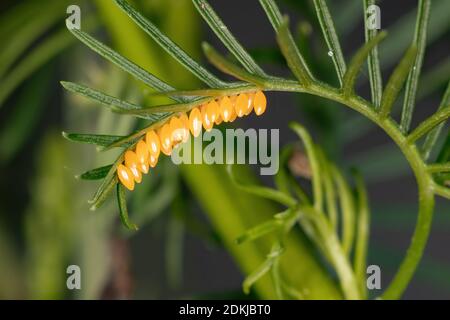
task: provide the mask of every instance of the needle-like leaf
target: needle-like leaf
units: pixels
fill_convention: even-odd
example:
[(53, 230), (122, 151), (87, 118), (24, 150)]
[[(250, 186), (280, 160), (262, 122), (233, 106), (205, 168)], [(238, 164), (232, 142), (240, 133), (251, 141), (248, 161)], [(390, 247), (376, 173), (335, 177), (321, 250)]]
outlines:
[(385, 32), (381, 32), (367, 42), (366, 42), (364, 46), (358, 50), (352, 59), (343, 79), (343, 90), (345, 95), (347, 96), (351, 95), (354, 91), (355, 82), (358, 74), (364, 62), (370, 53), (377, 45), (381, 41), (386, 37), (387, 33)]
[(360, 289), (363, 294), (363, 298), (365, 298), (367, 294), (366, 278), (367, 256), (369, 233), (370, 216), (367, 192), (362, 177), (358, 172), (354, 172), (354, 175), (356, 183), (357, 205), (357, 212), (356, 233), (355, 246), (354, 263), (355, 277), (359, 283)]
[[(377, 45), (375, 45), (370, 52), (368, 58), (368, 63), (369, 79), (371, 90), (372, 102), (376, 110), (380, 108), (383, 90), (381, 70)], [(368, 17), (368, 8), (376, 4), (376, 0), (364, 0), (364, 12), (365, 34), (365, 40), (368, 44), (372, 39), (376, 37), (378, 33), (377, 29), (372, 28), (372, 29), (369, 28)]]
[(419, 0), (419, 3), (417, 17), (413, 42), (417, 50), (413, 66), (409, 73), (405, 88), (405, 97), (403, 105), (400, 127), (403, 132), (408, 133), (410, 128), (412, 117), (414, 110), (417, 91), (418, 84), (425, 52), (426, 42), (426, 38), (428, 27), (428, 22), (430, 14), (430, 0)]
[[(175, 89), (152, 74), (148, 72), (105, 45), (84, 32), (76, 29), (69, 30), (81, 41), (86, 45), (109, 61), (113, 63), (123, 70), (152, 88), (158, 91), (172, 91)], [(173, 99), (182, 102), (187, 102), (189, 99), (181, 97), (176, 97)]]
[(401, 90), (413, 64), (417, 53), (417, 47), (413, 44), (407, 51), (397, 67), (395, 69), (390, 77), (383, 94), (380, 112), (381, 117), (385, 118), (388, 117), (397, 98), (400, 91)]
[(241, 190), (251, 194), (275, 201), (279, 203), (288, 207), (292, 207), (296, 205), (297, 201), (293, 198), (286, 194), (277, 190), (266, 187), (255, 185), (245, 185), (239, 182), (235, 176), (233, 172), (233, 165), (228, 165), (227, 170), (230, 177), (235, 186)]
[(226, 85), (226, 83), (222, 81), (215, 76), (198, 63), (182, 49), (163, 33), (152, 23), (136, 10), (125, 0), (115, 0), (116, 4), (143, 30), (155, 40), (159, 45), (162, 48), (172, 56), (176, 60), (199, 79), (209, 86), (214, 87), (221, 87)]
[(207, 43), (203, 43), (203, 50), (206, 56), (211, 63), (223, 72), (233, 76), (241, 80), (261, 86), (264, 86), (265, 82), (265, 78), (257, 75), (252, 74), (244, 70), (228, 60), (220, 54), (211, 46)]
[(342, 52), (340, 44), (337, 33), (335, 29), (333, 21), (325, 0), (314, 0), (315, 9), (319, 20), (323, 35), (327, 44), (329, 51), (328, 53), (331, 57), (333, 61), (341, 87), (343, 84), (343, 79), (346, 72), (346, 64)]
[(65, 138), (70, 141), (75, 142), (90, 144), (91, 144), (104, 147), (116, 142), (124, 138), (124, 136), (103, 135), (93, 134), (89, 134), (69, 133), (63, 132), (62, 134), (64, 138)]
[(281, 50), (287, 62), (289, 67), (295, 76), (300, 82), (302, 85), (307, 86), (313, 81), (312, 75), (308, 67), (295, 42), (289, 29), (289, 25), (287, 17), (285, 18), (283, 23), (282, 23), (277, 31), (277, 40), (279, 44)]
[[(427, 134), (426, 138), (422, 147), (422, 153), (425, 161), (429, 159), (432, 150), (437, 141), (439, 136), (442, 131), (444, 124), (440, 124), (440, 125)], [(441, 110), (446, 106), (450, 105), (450, 81), (447, 86), (447, 88), (442, 99), (438, 110)]]
[(312, 181), (314, 200), (314, 208), (318, 211), (322, 211), (323, 200), (322, 181), (319, 161), (316, 152), (314, 144), (311, 137), (305, 128), (297, 123), (291, 123), (290, 128), (299, 136), (303, 143), (305, 147), (310, 165), (312, 173)]
[(450, 116), (450, 105), (448, 105), (438, 111), (420, 124), (408, 137), (408, 142), (412, 143), (416, 141), (429, 132), (435, 128), (441, 123), (447, 121)]
[(231, 33), (228, 28), (223, 22), (206, 0), (192, 0), (195, 6), (200, 14), (208, 24), (213, 31), (218, 37), (221, 41), (226, 47), (233, 55), (244, 67), (247, 71), (253, 74), (264, 76), (265, 74), (263, 70), (258, 65), (250, 55)]
[(111, 169), (113, 165), (109, 165), (101, 167), (91, 170), (90, 170), (78, 176), (77, 177), (83, 180), (100, 180), (106, 177), (108, 173)]
[(121, 220), (124, 226), (130, 230), (138, 231), (138, 227), (130, 221), (127, 206), (125, 193), (124, 188), (121, 183), (117, 183), (117, 197)]

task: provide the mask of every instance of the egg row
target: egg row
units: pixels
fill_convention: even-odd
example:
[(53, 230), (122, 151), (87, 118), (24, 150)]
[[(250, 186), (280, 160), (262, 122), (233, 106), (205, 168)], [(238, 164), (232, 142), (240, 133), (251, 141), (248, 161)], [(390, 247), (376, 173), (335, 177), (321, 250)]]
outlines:
[(124, 155), (124, 162), (117, 167), (117, 174), (120, 181), (127, 189), (134, 190), (135, 184), (142, 182), (142, 175), (148, 173), (150, 169), (155, 167), (161, 152), (166, 155), (171, 155), (172, 149), (180, 143), (185, 142), (189, 139), (189, 133), (195, 137), (199, 136), (203, 128), (207, 131), (211, 131), (214, 125), (218, 125), (223, 122), (232, 122), (238, 117), (242, 117), (249, 114), (254, 110), (255, 114), (259, 116), (265, 112), (267, 104), (266, 98), (262, 90), (254, 93), (243, 93), (236, 96), (225, 96), (217, 100), (213, 100), (191, 110), (189, 116), (185, 112), (178, 116), (174, 116), (158, 129), (148, 131), (145, 137), (137, 143), (134, 151), (130, 150), (126, 151)]

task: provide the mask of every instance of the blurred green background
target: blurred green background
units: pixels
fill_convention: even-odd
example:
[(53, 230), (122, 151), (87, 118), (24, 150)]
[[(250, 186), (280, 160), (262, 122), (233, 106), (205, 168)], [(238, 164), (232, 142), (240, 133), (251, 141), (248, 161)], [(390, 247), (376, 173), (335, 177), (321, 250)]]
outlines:
[[(95, 190), (95, 183), (76, 180), (75, 175), (114, 160), (114, 153), (97, 153), (94, 147), (71, 144), (62, 138), (61, 131), (125, 135), (140, 125), (134, 118), (112, 114), (79, 97), (64, 92), (58, 81), (69, 79), (136, 102), (148, 102), (151, 98), (144, 87), (110, 64), (102, 60), (77, 41), (65, 28), (66, 8), (73, 3), (81, 7), (82, 29), (93, 34), (125, 56), (178, 88), (188, 89), (200, 87), (199, 83), (159, 48), (109, 0), (25, 0), (19, 1), (5, 0), (0, 5), (0, 190), (0, 299), (48, 299), (209, 298), (244, 298), (240, 287), (244, 274), (267, 252), (257, 247), (236, 248), (232, 240), (245, 229), (277, 212), (274, 205), (242, 194), (232, 186), (223, 168), (218, 166), (176, 167), (169, 161), (161, 161), (151, 179), (145, 179), (130, 198), (129, 207), (133, 220), (141, 227), (138, 233), (129, 233), (119, 224), (116, 204), (111, 200), (99, 211), (91, 212), (87, 201)], [(388, 139), (363, 118), (327, 101), (304, 95), (269, 94), (269, 112), (262, 118), (251, 117), (237, 121), (239, 127), (280, 128), (282, 145), (295, 139), (287, 127), (288, 121), (295, 119), (310, 128), (315, 139), (345, 171), (356, 166), (361, 170), (369, 188), (372, 217), (369, 264), (381, 265), (383, 285), (387, 284), (402, 257), (412, 232), (416, 217), (416, 195), (415, 182), (405, 161)], [(276, 47), (275, 39), (258, 1), (210, 0), (211, 4), (235, 34), (265, 68), (276, 73), (285, 73), (284, 62)], [(450, 74), (449, 19), (450, 1), (434, 0), (432, 4), (428, 44), (420, 86), (417, 122), (436, 109)], [(450, 240), (450, 206), (438, 202), (431, 238), (424, 258), (405, 298), (450, 298), (450, 255), (446, 245)], [(202, 21), (189, 0), (136, 0), (131, 2), (190, 54), (203, 61), (200, 49), (201, 39), (222, 47)], [(290, 14), (299, 45), (319, 78), (337, 83), (310, 1), (283, 0), (279, 3)], [(389, 30), (389, 36), (380, 48), (381, 64), (386, 78), (412, 39), (416, 12), (416, 1), (381, 1), (382, 27)], [(364, 40), (362, 0), (328, 1), (348, 59)], [(82, 272), (82, 290), (69, 291), (66, 287), (66, 267), (72, 264), (80, 265)], [(271, 297), (268, 289), (262, 283), (250, 297)], [(368, 97), (367, 75), (366, 71), (360, 79), (360, 92)], [(286, 271), (294, 273), (302, 259), (299, 253), (297, 258)], [(255, 179), (249, 167), (243, 174)], [(264, 178), (264, 184), (272, 184), (271, 178)]]

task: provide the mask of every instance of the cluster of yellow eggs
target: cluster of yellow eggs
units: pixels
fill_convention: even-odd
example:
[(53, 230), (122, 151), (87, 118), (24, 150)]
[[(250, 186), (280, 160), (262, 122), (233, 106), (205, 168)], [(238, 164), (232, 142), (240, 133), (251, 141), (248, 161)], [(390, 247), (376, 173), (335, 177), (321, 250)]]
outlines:
[(134, 190), (135, 183), (140, 183), (142, 180), (142, 174), (147, 174), (151, 168), (155, 167), (161, 152), (166, 155), (171, 155), (172, 149), (182, 142), (186, 142), (189, 138), (190, 133), (196, 138), (201, 132), (203, 127), (207, 132), (213, 128), (214, 124), (218, 125), (223, 122), (232, 122), (238, 117), (242, 117), (249, 114), (254, 110), (255, 114), (259, 116), (265, 112), (267, 103), (266, 97), (262, 91), (252, 93), (243, 93), (236, 96), (225, 96), (217, 100), (213, 100), (191, 110), (189, 116), (185, 112), (178, 116), (174, 116), (158, 129), (148, 131), (145, 137), (138, 142), (135, 148), (135, 151), (129, 150), (124, 154), (124, 162), (117, 167), (117, 174), (120, 181), (127, 189)]

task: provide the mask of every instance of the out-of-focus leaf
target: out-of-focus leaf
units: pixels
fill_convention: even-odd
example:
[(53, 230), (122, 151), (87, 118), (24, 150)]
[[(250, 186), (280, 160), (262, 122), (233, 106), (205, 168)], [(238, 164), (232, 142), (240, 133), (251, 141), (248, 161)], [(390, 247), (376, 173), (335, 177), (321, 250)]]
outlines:
[(46, 105), (47, 91), (49, 87), (52, 68), (45, 68), (28, 81), (22, 90), (23, 94), (19, 96), (17, 101), (2, 129), (0, 131), (0, 163), (4, 164), (9, 162), (22, 148), (30, 134), (36, 126), (41, 117), (39, 116)]
[(377, 34), (377, 35), (366, 42), (363, 47), (359, 49), (352, 59), (348, 69), (343, 78), (341, 82), (342, 82), (344, 93), (349, 96), (353, 91), (356, 78), (364, 62), (373, 49), (377, 46), (379, 42), (385, 38), (387, 34), (386, 32), (382, 32)]
[(393, 105), (397, 98), (400, 91), (401, 90), (414, 62), (417, 52), (417, 47), (413, 44), (407, 51), (402, 59), (391, 75), (387, 83), (383, 93), (381, 105), (380, 109), (380, 113), (382, 117), (387, 117), (391, 112)]
[(275, 201), (288, 207), (292, 207), (296, 204), (296, 200), (288, 195), (284, 193), (277, 190), (266, 187), (255, 185), (245, 185), (238, 181), (234, 173), (233, 169), (234, 165), (227, 166), (227, 170), (231, 179), (237, 188), (248, 193), (261, 197), (271, 200)]

